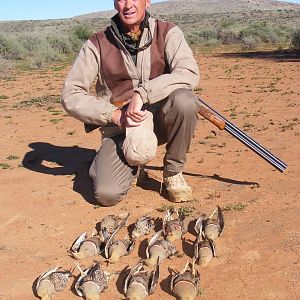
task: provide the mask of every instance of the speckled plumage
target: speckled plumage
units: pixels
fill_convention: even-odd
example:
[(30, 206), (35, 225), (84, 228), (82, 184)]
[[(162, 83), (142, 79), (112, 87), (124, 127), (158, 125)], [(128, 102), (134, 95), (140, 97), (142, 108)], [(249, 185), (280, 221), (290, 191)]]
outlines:
[(60, 270), (59, 271), (60, 267), (56, 267), (56, 268), (50, 270), (40, 275), (38, 279), (37, 278), (36, 291), (37, 295), (41, 297), (42, 298), (46, 296), (50, 297), (54, 294), (61, 291), (67, 286), (69, 279), (69, 277), (73, 276), (70, 271)]
[(165, 238), (171, 242), (181, 238), (187, 231), (187, 227), (184, 221), (184, 216), (182, 213), (178, 213), (177, 210), (172, 211), (168, 210), (167, 209), (166, 215), (163, 222), (163, 230)]
[(159, 262), (166, 258), (171, 258), (177, 253), (175, 245), (174, 245), (170, 242), (162, 237), (162, 230), (160, 230), (152, 237), (146, 249), (146, 254), (147, 260), (146, 258), (145, 263), (148, 265), (154, 265), (156, 262), (157, 258), (159, 258)]
[(108, 283), (109, 279), (101, 267), (99, 263), (96, 263), (96, 264), (90, 267), (84, 271), (82, 271), (78, 264), (77, 266), (81, 273), (81, 275), (77, 281), (75, 285), (75, 288), (79, 296), (86, 296), (84, 297), (88, 296), (86, 295), (88, 291), (86, 289), (90, 287), (93, 287), (97, 294), (101, 293), (108, 287)]
[(130, 214), (128, 213), (129, 214), (119, 215), (120, 216), (113, 215), (109, 215), (105, 217), (101, 220), (99, 225), (100, 225), (99, 235), (104, 242), (105, 239), (103, 235), (103, 229), (106, 228), (106, 230), (109, 236), (113, 234), (118, 227), (123, 223), (125, 224)]
[(98, 285), (100, 292), (104, 291), (108, 286), (108, 279), (101, 267), (99, 263), (97, 263), (89, 269), (89, 271), (85, 277), (83, 277), (81, 284), (82, 285), (87, 282), (90, 281), (91, 281)]
[(48, 278), (53, 284), (56, 292), (62, 291), (67, 285), (68, 281), (69, 281), (69, 277), (73, 275), (70, 274), (70, 272), (64, 271), (56, 271), (58, 272), (51, 273)]
[(164, 239), (160, 239), (162, 240), (158, 240), (152, 247), (159, 246), (163, 248), (165, 252), (167, 257), (174, 256), (176, 252), (176, 248), (175, 245), (174, 245), (170, 242)]
[(132, 238), (135, 239), (139, 238), (150, 233), (154, 226), (154, 219), (149, 216), (142, 216), (142, 217), (138, 219), (135, 223), (134, 228), (132, 232)]

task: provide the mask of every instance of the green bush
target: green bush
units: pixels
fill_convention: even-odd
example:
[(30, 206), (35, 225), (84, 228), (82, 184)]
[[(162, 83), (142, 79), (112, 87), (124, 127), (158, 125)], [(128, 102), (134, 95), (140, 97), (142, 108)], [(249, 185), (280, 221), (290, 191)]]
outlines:
[(223, 29), (224, 30), (219, 30), (217, 34), (217, 38), (221, 43), (225, 45), (229, 45), (237, 43), (239, 40), (239, 35), (234, 32), (233, 30)]
[(34, 68), (39, 67), (37, 68), (42, 67), (45, 63), (49, 63), (57, 61), (61, 61), (63, 59), (63, 55), (50, 45), (47, 41), (48, 40), (43, 40), (40, 44), (38, 48), (32, 54), (29, 61), (29, 66)]
[(235, 24), (235, 20), (231, 18), (227, 18), (225, 19), (221, 19), (220, 23), (220, 27), (224, 29), (227, 28), (231, 27)]
[(86, 41), (93, 33), (87, 26), (83, 25), (78, 25), (73, 28), (74, 33), (75, 37), (79, 39), (81, 41)]
[(242, 37), (240, 41), (242, 45), (242, 49), (245, 50), (252, 50), (258, 47), (261, 42), (261, 40), (255, 36), (249, 35), (250, 36), (246, 36)]
[(258, 23), (250, 24), (249, 26), (245, 28), (240, 31), (240, 37), (241, 41), (253, 38), (251, 39), (256, 39), (257, 43), (266, 43), (277, 44), (288, 40), (287, 39), (288, 34), (283, 28), (275, 27), (277, 26), (272, 26), (264, 22), (260, 22)]
[(71, 54), (73, 51), (72, 42), (71, 44), (70, 39), (68, 36), (64, 35), (55, 35), (47, 37), (47, 40), (51, 47), (57, 51), (62, 54)]
[(214, 40), (218, 39), (217, 38), (217, 31), (215, 30), (205, 29), (199, 32), (199, 37), (203, 39), (203, 41)]
[(39, 48), (39, 46), (42, 42), (42, 38), (36, 35), (28, 33), (25, 33), (18, 36), (17, 39), (23, 50), (28, 55), (32, 54), (35, 51)]
[(23, 58), (24, 56), (24, 52), (22, 48), (15, 37), (8, 37), (6, 36), (2, 33), (0, 33), (0, 54), (2, 58), (7, 59), (18, 60)]
[(300, 50), (300, 29), (298, 29), (292, 33), (290, 45), (292, 46), (290, 47), (296, 50)]

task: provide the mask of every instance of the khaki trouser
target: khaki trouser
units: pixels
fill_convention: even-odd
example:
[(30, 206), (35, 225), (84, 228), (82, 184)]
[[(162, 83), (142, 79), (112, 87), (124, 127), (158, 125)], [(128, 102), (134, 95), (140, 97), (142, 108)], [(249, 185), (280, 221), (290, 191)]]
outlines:
[[(166, 143), (166, 153), (164, 159), (164, 170), (163, 176), (165, 177), (174, 175), (182, 171), (186, 160), (186, 156), (195, 128), (197, 120), (197, 113), (199, 106), (197, 98), (190, 90), (182, 89), (178, 89), (173, 92), (167, 98), (160, 102), (158, 109), (148, 108), (153, 113), (154, 127), (154, 131), (157, 136), (160, 145)], [(133, 180), (137, 174), (137, 167), (133, 167), (128, 164), (125, 159), (121, 147), (122, 143), (125, 137), (124, 133), (111, 138), (103, 138), (101, 147), (90, 168), (90, 177), (93, 179), (95, 199), (103, 206), (112, 206), (117, 204), (128, 192), (131, 186)]]

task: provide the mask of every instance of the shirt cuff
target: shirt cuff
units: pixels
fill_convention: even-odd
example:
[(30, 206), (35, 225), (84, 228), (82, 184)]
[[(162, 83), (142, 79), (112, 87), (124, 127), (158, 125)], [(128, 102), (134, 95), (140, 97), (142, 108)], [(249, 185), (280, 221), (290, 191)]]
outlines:
[(141, 86), (139, 87), (136, 89), (135, 88), (135, 92), (139, 93), (144, 104), (149, 103), (148, 95), (144, 87)]

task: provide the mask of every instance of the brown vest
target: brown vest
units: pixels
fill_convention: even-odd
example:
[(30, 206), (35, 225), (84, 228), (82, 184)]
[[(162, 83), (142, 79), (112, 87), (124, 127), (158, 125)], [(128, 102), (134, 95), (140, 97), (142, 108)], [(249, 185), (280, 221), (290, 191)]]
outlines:
[[(122, 99), (128, 99), (132, 97), (134, 90), (133, 82), (127, 70), (122, 57), (120, 47), (109, 27), (108, 29), (99, 32), (93, 35), (90, 40), (95, 46), (99, 52), (101, 60), (101, 74), (112, 94), (110, 102), (113, 103)], [(150, 50), (151, 56), (151, 63), (150, 80), (163, 74), (170, 73), (168, 65), (166, 64), (164, 51), (165, 45), (165, 38), (170, 29), (174, 27), (175, 25), (171, 23), (159, 20), (155, 20), (155, 30), (153, 34), (153, 39)]]

